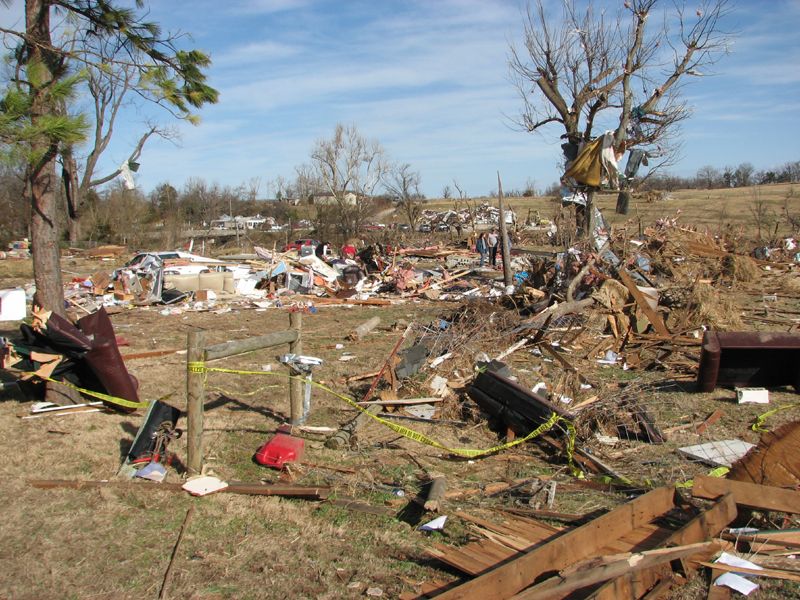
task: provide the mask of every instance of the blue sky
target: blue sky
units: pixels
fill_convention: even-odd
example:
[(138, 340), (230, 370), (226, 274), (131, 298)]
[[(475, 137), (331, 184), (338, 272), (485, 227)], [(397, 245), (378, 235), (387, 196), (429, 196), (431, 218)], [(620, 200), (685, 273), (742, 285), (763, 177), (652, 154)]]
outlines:
[[(433, 198), (455, 179), (472, 196), (484, 195), (495, 188), (498, 170), (505, 189), (522, 188), (530, 178), (541, 189), (558, 179), (559, 128), (545, 129), (542, 134), (523, 133), (511, 127), (509, 118), (520, 111), (520, 101), (507, 73), (508, 44), (521, 40), (523, 3), (509, 0), (430, 0), (408, 1), (249, 0), (209, 1), (156, 0), (150, 3), (150, 16), (166, 29), (190, 32), (195, 46), (211, 54), (210, 84), (220, 90), (220, 103), (202, 108), (200, 126), (176, 123), (181, 139), (177, 146), (157, 139), (146, 145), (136, 183), (146, 192), (165, 180), (180, 188), (192, 176), (232, 187), (259, 178), (262, 198), (271, 193), (266, 184), (278, 175), (291, 179), (296, 165), (307, 162), (314, 140), (331, 135), (337, 122), (355, 123), (363, 135), (379, 140), (394, 161), (410, 163), (421, 175), (423, 192)], [(732, 2), (725, 28), (738, 31), (730, 53), (713, 68), (714, 75), (693, 79), (683, 92), (694, 114), (682, 127), (683, 157), (671, 172), (692, 176), (701, 165), (723, 166), (748, 161), (761, 169), (800, 158), (800, 36), (800, 0), (755, 1)], [(131, 109), (125, 114), (104, 163), (108, 166), (120, 164), (135, 141), (143, 119), (159, 113)], [(622, 0), (595, 3), (617, 11)], [(22, 0), (15, 0), (12, 11), (21, 11)], [(560, 1), (549, 0), (558, 9)]]

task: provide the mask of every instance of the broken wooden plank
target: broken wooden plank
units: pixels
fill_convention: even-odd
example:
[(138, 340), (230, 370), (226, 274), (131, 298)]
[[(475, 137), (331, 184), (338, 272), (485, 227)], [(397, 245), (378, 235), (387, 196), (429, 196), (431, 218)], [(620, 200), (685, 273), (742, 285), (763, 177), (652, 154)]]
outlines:
[(771, 510), (796, 514), (800, 514), (800, 492), (781, 488), (706, 476), (695, 477), (692, 489), (692, 495), (699, 498), (713, 499), (728, 493), (733, 494), (736, 504), (762, 510)]
[(733, 533), (722, 533), (720, 537), (726, 540), (736, 542), (744, 542), (748, 543), (752, 552), (759, 552), (778, 550), (796, 550), (800, 549), (800, 530), (795, 529), (791, 530), (762, 531), (755, 534)]
[[(715, 537), (737, 517), (737, 510), (732, 494), (727, 494), (710, 508), (695, 517), (660, 543), (662, 546), (685, 545), (707, 541)], [(614, 600), (625, 597), (620, 592), (620, 588), (631, 590), (630, 597), (638, 598), (660, 580), (662, 580), (672, 572), (668, 569), (651, 569), (653, 570), (640, 572), (638, 577), (634, 578), (628, 575), (622, 577), (625, 581), (617, 581), (613, 580), (603, 585), (592, 594), (593, 600)]]
[(632, 295), (637, 304), (648, 319), (656, 332), (660, 335), (667, 336), (671, 335), (659, 313), (652, 308), (643, 294), (636, 285), (630, 275), (623, 269), (619, 269), (618, 272), (619, 279)]
[(437, 397), (422, 397), (418, 398), (396, 399), (389, 399), (361, 402), (356, 403), (363, 406), (377, 405), (384, 406), (391, 406), (396, 405), (398, 406), (437, 403), (443, 402), (445, 398)]
[(687, 558), (700, 554), (713, 554), (721, 548), (719, 542), (707, 541), (677, 547), (663, 548), (635, 553), (625, 553), (607, 556), (594, 557), (566, 568), (557, 575), (514, 596), (512, 600), (548, 600), (561, 597), (575, 591), (625, 574), (650, 568), (667, 563), (673, 560)]
[(185, 353), (187, 349), (183, 348), (184, 349), (171, 349), (148, 351), (141, 352), (124, 355), (122, 357), (123, 361), (138, 359), (159, 357), (179, 353)]
[(674, 489), (662, 486), (582, 526), (568, 532), (477, 577), (438, 596), (442, 600), (464, 599), (507, 598), (531, 585), (542, 574), (551, 570), (564, 568), (580, 560), (596, 554), (597, 550), (609, 540), (618, 538), (640, 526), (648, 523), (674, 506)]
[[(30, 486), (40, 489), (56, 489), (56, 488), (81, 490), (85, 489), (108, 488), (126, 490), (135, 490), (171, 492), (178, 492), (185, 493), (180, 483), (141, 483), (129, 481), (89, 480), (34, 480), (27, 480)], [(327, 497), (332, 488), (325, 486), (309, 486), (278, 484), (267, 485), (255, 483), (230, 482), (228, 486), (217, 493), (297, 497), (315, 499), (322, 499)]]
[(715, 423), (726, 413), (721, 409), (717, 409), (706, 419), (699, 425), (697, 426), (696, 431), (697, 434), (703, 434), (709, 427)]

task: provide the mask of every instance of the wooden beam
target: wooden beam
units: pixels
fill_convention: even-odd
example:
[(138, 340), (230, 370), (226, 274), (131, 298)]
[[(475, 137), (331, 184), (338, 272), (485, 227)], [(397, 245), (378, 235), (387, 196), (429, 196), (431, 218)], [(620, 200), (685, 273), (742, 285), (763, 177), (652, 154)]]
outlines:
[(659, 335), (670, 336), (670, 333), (659, 314), (651, 308), (644, 295), (639, 289), (629, 274), (623, 269), (618, 269), (618, 275), (620, 280), (630, 292), (637, 304), (645, 314), (655, 330)]
[(440, 600), (500, 598), (507, 598), (531, 585), (542, 573), (566, 567), (584, 558), (597, 554), (600, 548), (641, 526), (648, 523), (674, 506), (674, 489), (662, 486), (594, 520), (495, 568), (480, 576), (437, 596)]
[(628, 553), (592, 558), (567, 568), (556, 576), (513, 596), (513, 600), (546, 600), (563, 597), (572, 592), (628, 573), (650, 568), (667, 563), (673, 560), (691, 557), (699, 553), (710, 554), (720, 550), (720, 543), (709, 541), (675, 547), (663, 548), (635, 553)]
[(732, 493), (736, 504), (758, 509), (785, 512), (793, 514), (800, 514), (800, 492), (787, 489), (706, 476), (699, 476), (694, 479), (692, 491), (693, 496), (700, 498), (713, 499), (728, 493)]
[[(731, 522), (737, 517), (737, 510), (732, 496), (727, 494), (710, 508), (691, 520), (661, 543), (662, 546), (685, 545), (706, 541), (716, 536)], [(624, 575), (603, 585), (592, 594), (591, 599), (596, 600), (620, 600), (626, 598), (638, 598), (661, 580), (665, 579), (671, 574), (671, 570), (662, 568), (655, 568), (648, 571), (642, 571), (635, 577)], [(620, 590), (626, 590), (625, 594)]]
[[(28, 480), (30, 486), (40, 489), (54, 489), (61, 488), (81, 490), (85, 489), (104, 488), (120, 489), (128, 491), (137, 490), (152, 492), (185, 492), (179, 483), (151, 483), (128, 481), (87, 480)], [(308, 486), (277, 484), (269, 485), (254, 483), (230, 482), (228, 486), (217, 493), (230, 493), (248, 495), (256, 495), (298, 497), (313, 499), (324, 499), (330, 492), (330, 488), (326, 486)]]
[(298, 339), (299, 335), (298, 331), (292, 329), (283, 331), (274, 332), (260, 336), (252, 337), (213, 345), (206, 347), (206, 360), (214, 360), (252, 351), (271, 347), (283, 344), (292, 344)]

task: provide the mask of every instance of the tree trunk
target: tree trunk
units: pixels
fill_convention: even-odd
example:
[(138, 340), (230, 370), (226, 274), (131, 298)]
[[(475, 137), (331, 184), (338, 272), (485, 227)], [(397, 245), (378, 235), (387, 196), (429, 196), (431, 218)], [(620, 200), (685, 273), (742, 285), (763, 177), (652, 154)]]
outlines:
[(629, 204), (631, 196), (630, 191), (626, 190), (621, 190), (618, 195), (616, 206), (616, 213), (618, 214), (627, 215), (629, 210)]
[(587, 192), (587, 198), (585, 210), (584, 227), (584, 233), (585, 237), (591, 238), (595, 227), (594, 200), (595, 191), (592, 189)]
[[(60, 266), (59, 227), (56, 200), (56, 187), (60, 180), (56, 175), (57, 144), (48, 138), (39, 138), (32, 141), (31, 150), (37, 161), (30, 165), (26, 175), (28, 182), (27, 191), (32, 206), (31, 227), (31, 238), (35, 288), (34, 304), (61, 315), (65, 315), (63, 290)], [(26, 33), (33, 42), (27, 46), (27, 65), (35, 64), (42, 66), (32, 90), (31, 124), (35, 128), (40, 121), (55, 109), (49, 104), (46, 92), (53, 80), (57, 57), (47, 50), (51, 45), (49, 12), (50, 6), (46, 0), (27, 0), (26, 5)]]
[(32, 209), (31, 230), (31, 237), (34, 277), (36, 288), (34, 299), (35, 304), (63, 316), (65, 312), (64, 307), (64, 298), (60, 265), (59, 228), (56, 201), (55, 184), (58, 180), (55, 174), (55, 153), (51, 157), (41, 161), (29, 174), (29, 190)]
[(69, 240), (71, 244), (73, 244), (79, 241), (81, 237), (80, 217), (79, 216), (75, 218), (68, 217), (68, 230)]

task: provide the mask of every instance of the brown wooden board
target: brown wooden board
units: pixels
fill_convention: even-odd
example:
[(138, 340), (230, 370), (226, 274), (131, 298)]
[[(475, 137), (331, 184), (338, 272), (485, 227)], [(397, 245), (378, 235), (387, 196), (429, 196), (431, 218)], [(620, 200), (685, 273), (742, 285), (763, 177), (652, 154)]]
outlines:
[(652, 491), (584, 525), (557, 537), (491, 570), (476, 578), (445, 592), (437, 597), (446, 600), (470, 598), (484, 600), (488, 598), (507, 598), (531, 585), (541, 575), (549, 571), (556, 571), (597, 553), (610, 539), (617, 539), (643, 525), (648, 524), (674, 506), (674, 489), (663, 487)]
[(732, 493), (736, 504), (758, 509), (800, 514), (800, 492), (781, 488), (705, 476), (699, 476), (694, 479), (692, 491), (693, 496), (700, 498), (713, 499), (728, 493)]
[[(701, 513), (672, 534), (659, 542), (660, 546), (685, 545), (706, 541), (717, 535), (731, 522), (736, 518), (737, 512), (733, 498), (729, 493), (707, 510)], [(634, 577), (627, 575), (607, 583), (595, 591), (591, 597), (597, 600), (623, 600), (627, 598), (639, 598), (658, 582), (671, 575), (671, 570), (660, 567), (642, 571)]]

